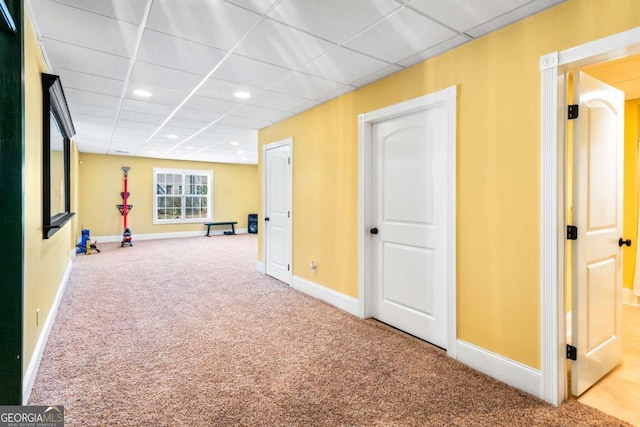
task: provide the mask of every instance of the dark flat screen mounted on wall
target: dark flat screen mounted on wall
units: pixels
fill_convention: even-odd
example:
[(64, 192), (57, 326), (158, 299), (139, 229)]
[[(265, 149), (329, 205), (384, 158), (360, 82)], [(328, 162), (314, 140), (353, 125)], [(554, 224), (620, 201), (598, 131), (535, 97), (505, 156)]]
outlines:
[(70, 139), (75, 135), (75, 131), (59, 76), (43, 73), (42, 77), (43, 99), (43, 202), (42, 210), (43, 218), (43, 238), (48, 239), (66, 224), (74, 214), (71, 210), (70, 177)]

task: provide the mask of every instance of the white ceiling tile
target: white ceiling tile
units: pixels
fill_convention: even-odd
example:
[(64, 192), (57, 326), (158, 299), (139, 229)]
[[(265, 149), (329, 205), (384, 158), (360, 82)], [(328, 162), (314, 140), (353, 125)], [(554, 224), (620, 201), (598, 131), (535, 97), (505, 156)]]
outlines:
[(458, 31), (463, 32), (495, 18), (530, 1), (531, 0), (484, 0), (480, 2), (476, 0), (448, 0), (445, 2), (441, 2), (430, 0), (414, 0), (410, 3), (410, 7), (418, 10), (432, 17), (438, 21)]
[(343, 45), (393, 63), (424, 50), (456, 35), (453, 31), (407, 8), (403, 8), (348, 41)]
[(280, 111), (296, 113), (307, 110), (319, 104), (319, 102), (294, 96), (287, 95), (270, 91), (261, 93), (249, 101), (248, 104), (260, 106), (266, 108), (279, 110)]
[(194, 89), (203, 78), (203, 76), (147, 63), (136, 61), (130, 80), (130, 90), (152, 86), (189, 93)]
[(468, 42), (472, 38), (462, 35), (458, 35), (437, 45), (397, 62), (401, 65), (407, 67), (423, 61), (427, 59), (438, 55), (464, 43)]
[(284, 0), (268, 15), (270, 17), (328, 40), (338, 43), (374, 23), (385, 15), (400, 7), (398, 3), (392, 0), (307, 0), (303, 1), (297, 0)]
[(185, 129), (188, 129), (192, 131), (197, 131), (210, 124), (210, 122), (206, 122), (190, 119), (181, 118), (173, 117), (167, 123), (164, 127), (170, 127), (172, 126)]
[(359, 87), (363, 86), (378, 80), (386, 76), (394, 73), (403, 69), (404, 68), (394, 64), (395, 65), (390, 65), (376, 72), (372, 73), (352, 82), (351, 81), (351, 85)]
[(266, 13), (277, 0), (227, 0), (230, 2), (251, 10), (262, 15)]
[(207, 123), (211, 123), (221, 117), (221, 113), (212, 112), (197, 110), (192, 109), (183, 107), (178, 110), (174, 116), (174, 117), (179, 118), (194, 120)]
[(284, 112), (277, 110), (272, 109), (268, 109), (252, 105), (244, 104), (236, 109), (232, 114), (236, 116), (269, 121), (274, 122), (278, 122), (292, 115), (292, 113)]
[(95, 92), (115, 96), (121, 96), (124, 83), (125, 81), (114, 79), (62, 69), (59, 72), (60, 80), (64, 88), (70, 88)]
[(319, 102), (324, 102), (352, 91), (356, 89), (356, 87), (348, 85), (345, 85), (337, 89), (327, 93), (321, 96), (316, 98)]
[(109, 118), (115, 120), (116, 115), (117, 111), (115, 108), (107, 108), (90, 105), (83, 104), (78, 102), (74, 102), (69, 104), (69, 109), (71, 113), (72, 121), (75, 115), (82, 114), (89, 116), (93, 116)]
[(301, 69), (302, 72), (338, 82), (349, 83), (362, 77), (385, 68), (390, 64), (373, 58), (341, 47), (332, 50)]
[(526, 17), (563, 2), (567, 0), (536, 0), (528, 3), (519, 8), (513, 10), (502, 15), (498, 16), (494, 19), (465, 32), (475, 38), (476, 38), (510, 24)]
[(151, 10), (147, 26), (152, 29), (228, 51), (232, 49), (240, 40), (260, 22), (261, 17), (257, 14), (228, 3), (218, 0), (178, 2), (174, 0), (155, 0)]
[(152, 123), (145, 123), (137, 121), (132, 121), (121, 119), (119, 119), (116, 126), (116, 130), (124, 132), (129, 132), (133, 135), (144, 135), (149, 136), (157, 127), (157, 125)]
[(230, 111), (241, 104), (225, 100), (218, 99), (205, 97), (194, 95), (184, 104), (184, 107), (197, 110), (218, 113), (226, 113)]
[[(130, 83), (127, 94), (125, 99), (135, 100), (165, 105), (171, 107), (172, 109), (178, 106), (188, 96), (188, 92), (184, 92), (163, 87)], [(138, 89), (148, 90), (152, 95), (149, 97), (140, 97), (133, 92)]]
[(214, 73), (212, 77), (223, 80), (247, 85), (259, 88), (266, 88), (272, 85), (276, 82), (291, 74), (292, 70), (276, 66), (249, 58), (237, 55), (231, 55)]
[(174, 110), (170, 106), (144, 101), (128, 99), (124, 99), (122, 106), (122, 111), (131, 111), (152, 114), (163, 115), (167, 116)]
[(148, 0), (129, 0), (125, 1), (119, 0), (56, 0), (56, 1), (103, 15), (132, 23), (137, 25), (141, 23)]
[(71, 88), (67, 88), (65, 91), (65, 96), (70, 106), (75, 103), (76, 103), (106, 108), (115, 109), (119, 106), (119, 97), (112, 96), (93, 92), (79, 90)]
[(240, 100), (234, 94), (238, 92), (244, 92), (249, 93), (252, 98), (262, 91), (262, 89), (257, 88), (247, 85), (211, 78), (209, 78), (199, 89), (195, 94), (214, 98), (223, 99), (237, 102)]
[(107, 154), (107, 146), (103, 144), (93, 144), (86, 142), (81, 141), (83, 140), (78, 140), (77, 143), (78, 148), (82, 153)]
[(140, 61), (197, 74), (204, 75), (208, 74), (224, 57), (226, 52), (222, 50), (213, 48), (205, 45), (154, 31), (147, 29), (144, 33), (139, 51), (136, 59)]
[(119, 119), (131, 122), (149, 123), (151, 124), (158, 125), (162, 123), (166, 119), (165, 115), (150, 114), (134, 111), (122, 110), (119, 115)]
[(335, 45), (306, 33), (271, 20), (264, 20), (242, 43), (235, 52), (239, 54), (291, 69), (297, 69), (329, 50)]
[[(51, 0), (39, 0), (31, 2), (35, 14), (49, 17), (49, 19), (39, 21), (39, 28), (44, 37), (51, 39), (124, 57), (131, 57), (134, 52), (137, 34), (138, 26), (127, 22), (118, 20), (81, 9), (62, 4)], [(73, 22), (73, 25), (59, 25), (62, 20)]]
[(128, 59), (114, 55), (105, 53), (82, 47), (49, 39), (43, 37), (43, 42), (48, 56), (51, 62), (52, 72), (57, 73), (59, 69), (65, 69), (100, 76), (121, 80), (126, 78), (129, 63)]
[(270, 125), (274, 122), (253, 119), (235, 116), (227, 115), (217, 122), (223, 125), (239, 127), (243, 128), (256, 129), (261, 129)]
[(300, 96), (309, 99), (315, 99), (331, 91), (343, 86), (343, 84), (299, 73), (295, 73), (272, 87), (272, 90), (294, 96)]

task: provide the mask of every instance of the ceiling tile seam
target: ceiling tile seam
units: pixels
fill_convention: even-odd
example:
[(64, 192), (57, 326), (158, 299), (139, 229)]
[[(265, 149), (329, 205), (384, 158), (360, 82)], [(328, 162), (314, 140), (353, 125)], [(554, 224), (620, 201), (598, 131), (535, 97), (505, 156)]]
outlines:
[[(170, 114), (165, 120), (147, 139), (147, 143), (156, 135), (160, 132), (160, 131), (175, 115), (213, 74), (213, 73), (219, 69), (222, 65), (244, 41), (258, 28), (265, 18), (263, 16), (260, 21), (239, 40), (231, 50), (227, 52), (224, 56), (187, 96)], [(216, 122), (215, 121), (205, 127), (204, 130)], [(175, 146), (179, 146), (185, 141), (182, 141)]]
[[(62, 2), (58, 0), (52, 0), (53, 2), (63, 6), (83, 11), (84, 12), (89, 13), (106, 18), (113, 20), (118, 21), (137, 26), (141, 24), (133, 22), (104, 14), (93, 10), (83, 8), (76, 5), (71, 4)], [(35, 1), (41, 1), (37, 0)]]
[(118, 58), (130, 60), (131, 59), (127, 56), (116, 54), (102, 50), (97, 49), (81, 45), (50, 37), (42, 36), (42, 41), (49, 40), (53, 41), (70, 46), (76, 47), (94, 52), (100, 53), (106, 55), (112, 56)]
[(280, 4), (282, 0), (278, 0), (273, 3), (267, 10), (264, 14), (262, 14), (254, 10), (239, 4), (237, 4), (231, 1), (227, 0), (222, 0), (226, 3), (233, 6), (237, 7), (246, 11), (251, 12), (262, 17), (266, 17)]
[(110, 140), (107, 148), (107, 152), (111, 151), (111, 146), (113, 142), (113, 138), (116, 128), (116, 127), (129, 86), (131, 77), (138, 53), (139, 52), (147, 22), (149, 18), (153, 0), (147, 0), (147, 2), (142, 20), (138, 27), (138, 31), (136, 37), (135, 47), (131, 57), (129, 60), (129, 64), (126, 76), (124, 82), (118, 106), (116, 110), (116, 116), (113, 123)]
[[(463, 31), (458, 30), (448, 25), (429, 15), (410, 5), (407, 5), (406, 8), (414, 12), (435, 23), (450, 30), (451, 31), (459, 35), (467, 36), (472, 38), (474, 37), (470, 36)], [(471, 29), (466, 29), (469, 30)]]
[(71, 69), (64, 67), (58, 67), (57, 69), (84, 75), (88, 76), (101, 78), (104, 79), (112, 80), (115, 82), (125, 82), (123, 81), (125, 80), (112, 77), (90, 73), (84, 71), (80, 71)]
[[(508, 17), (508, 15), (517, 14), (517, 11), (533, 4), (538, 0), (530, 0), (530, 1), (519, 6), (513, 9), (511, 9), (505, 12), (479, 24), (464, 31), (470, 32), (505, 17)], [(522, 20), (532, 16), (540, 13), (567, 0), (560, 0), (560, 2), (553, 3), (542, 9), (535, 8), (536, 12), (527, 14), (525, 17), (521, 17), (515, 20), (507, 19), (507, 23), (499, 27), (493, 28), (489, 31), (492, 32), (510, 26)], [(484, 33), (479, 36), (481, 37), (489, 33), (484, 32)]]
[[(406, 61), (414, 56), (419, 55), (423, 52), (429, 50), (437, 48), (440, 46), (444, 45), (451, 40), (462, 35), (457, 34), (451, 37), (425, 49), (400, 60), (400, 62)], [(470, 36), (467, 36), (467, 40), (454, 46), (455, 47), (450, 47), (439, 53), (431, 55), (427, 57), (421, 59), (417, 62), (412, 65), (414, 65), (426, 61), (426, 60), (442, 54), (453, 49), (475, 40), (476, 39)], [(465, 35), (461, 37), (465, 37)]]
[(54, 70), (48, 56), (44, 46), (42, 34), (39, 26), (35, 18), (35, 14), (32, 8), (31, 0), (25, 0), (24, 6), (26, 10), (38, 43), (46, 65), (49, 72), (54, 72)]

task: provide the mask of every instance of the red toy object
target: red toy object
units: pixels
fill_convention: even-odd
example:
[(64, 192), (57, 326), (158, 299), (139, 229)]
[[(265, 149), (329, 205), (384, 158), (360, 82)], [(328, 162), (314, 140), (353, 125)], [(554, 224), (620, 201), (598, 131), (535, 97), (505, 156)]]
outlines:
[(128, 204), (128, 198), (130, 194), (128, 191), (128, 172), (130, 169), (130, 167), (121, 167), (124, 172), (124, 190), (121, 194), (123, 201), (123, 205), (116, 205), (123, 217), (123, 224), (124, 230), (123, 235), (123, 239), (121, 243), (121, 247), (124, 247), (126, 245), (133, 246), (131, 231), (127, 225), (127, 217), (130, 210), (132, 209), (133, 205)]

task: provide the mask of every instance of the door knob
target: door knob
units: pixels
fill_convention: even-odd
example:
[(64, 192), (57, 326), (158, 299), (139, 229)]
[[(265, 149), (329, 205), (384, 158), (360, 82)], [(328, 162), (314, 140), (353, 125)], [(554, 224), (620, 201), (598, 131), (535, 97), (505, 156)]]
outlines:
[(632, 245), (632, 241), (629, 239), (624, 240), (622, 239), (624, 238), (620, 237), (618, 243), (621, 248), (624, 244), (625, 245), (630, 247)]
[(378, 234), (378, 229), (374, 227), (375, 228), (371, 228), (370, 231), (370, 233), (375, 235)]

